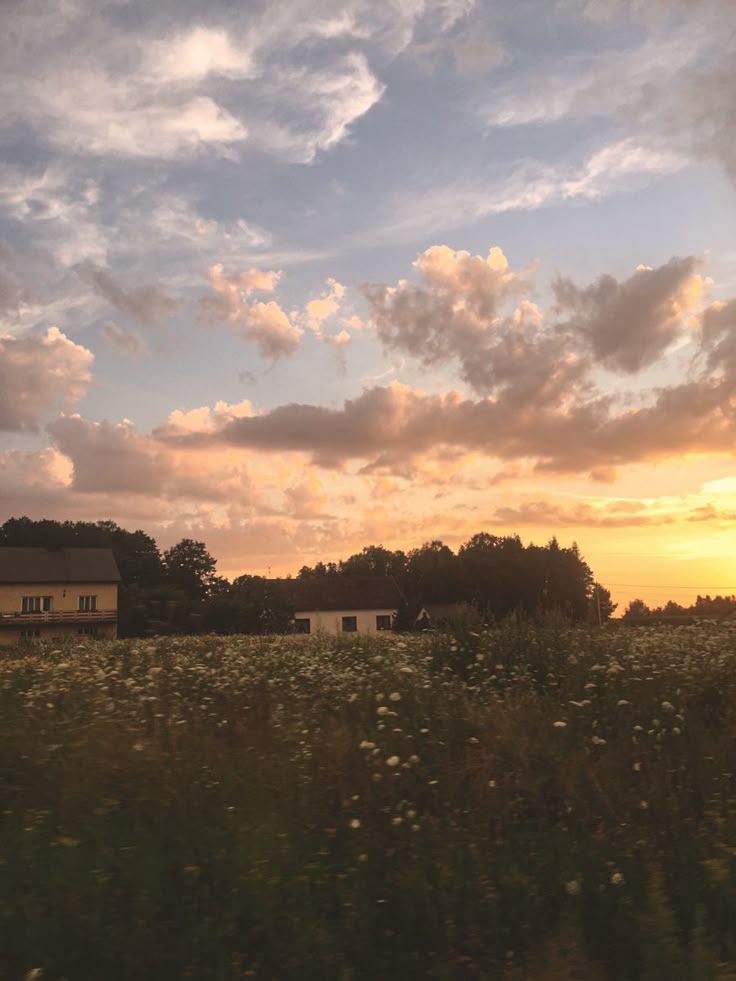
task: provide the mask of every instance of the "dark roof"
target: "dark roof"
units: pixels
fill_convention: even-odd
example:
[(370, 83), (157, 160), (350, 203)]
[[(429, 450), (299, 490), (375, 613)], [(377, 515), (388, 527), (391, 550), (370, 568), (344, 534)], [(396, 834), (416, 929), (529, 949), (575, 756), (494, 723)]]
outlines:
[(119, 582), (121, 578), (112, 550), (104, 548), (66, 548), (50, 549), (39, 547), (0, 547), (0, 583), (62, 583), (85, 582)]
[(358, 610), (385, 609), (393, 610), (398, 609), (402, 597), (394, 577), (370, 577), (343, 575), (328, 575), (291, 579), (272, 580), (281, 587), (287, 600), (298, 611)]
[(418, 618), (424, 612), (435, 622), (456, 616), (467, 608), (467, 604), (462, 602), (457, 602), (453, 603), (425, 603), (419, 611)]

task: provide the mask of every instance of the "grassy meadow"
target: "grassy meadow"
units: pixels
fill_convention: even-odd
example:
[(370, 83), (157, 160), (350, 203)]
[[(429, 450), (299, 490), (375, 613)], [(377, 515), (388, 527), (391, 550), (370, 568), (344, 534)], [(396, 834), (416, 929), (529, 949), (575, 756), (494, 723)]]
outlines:
[(262, 979), (360, 981), (473, 978), (494, 981), (736, 981), (736, 627), (711, 623), (675, 628), (573, 628), (560, 623), (539, 627), (508, 623), (490, 631), (462, 636), (190, 637), (6, 649), (0, 655), (0, 977), (9, 981), (140, 981)]

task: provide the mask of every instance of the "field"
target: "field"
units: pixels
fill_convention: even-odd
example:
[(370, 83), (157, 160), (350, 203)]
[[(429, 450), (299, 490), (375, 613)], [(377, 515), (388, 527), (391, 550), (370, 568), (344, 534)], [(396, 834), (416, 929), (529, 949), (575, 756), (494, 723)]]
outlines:
[(706, 622), (687, 627), (586, 630), (554, 622), (542, 628), (510, 623), (479, 635), (274, 638), (204, 636), (6, 650), (0, 656), (0, 975), (5, 979), (155, 981), (256, 979), (340, 981), (406, 979), (735, 981), (736, 965), (736, 628)]

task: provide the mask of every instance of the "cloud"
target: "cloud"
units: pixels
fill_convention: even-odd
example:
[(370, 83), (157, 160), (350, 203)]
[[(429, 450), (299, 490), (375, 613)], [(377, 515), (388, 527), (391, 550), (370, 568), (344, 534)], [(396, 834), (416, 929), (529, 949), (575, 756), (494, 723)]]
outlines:
[(346, 138), (352, 124), (362, 117), (382, 98), (385, 88), (372, 73), (366, 58), (362, 53), (353, 52), (333, 60), (327, 69), (311, 70), (296, 66), (280, 70), (264, 92), (266, 100), (291, 103), (288, 123), (277, 118), (263, 120), (253, 134), (255, 141), (269, 151), (284, 156), (293, 161), (307, 164), (313, 162), (319, 152), (332, 149)]
[(215, 295), (201, 298), (199, 302), (200, 318), (205, 321), (219, 321), (240, 329), (241, 337), (255, 343), (263, 357), (275, 359), (291, 354), (298, 348), (303, 332), (301, 328), (293, 324), (278, 303), (274, 301), (252, 303), (248, 301), (254, 291), (274, 292), (280, 276), (280, 272), (251, 269), (241, 273), (226, 275), (221, 264), (210, 267), (208, 277)]
[(90, 369), (94, 356), (90, 350), (74, 342), (55, 327), (49, 327), (45, 335), (15, 336), (0, 333), (0, 430), (13, 431), (36, 430), (43, 418), (61, 405), (69, 409), (83, 397), (91, 378)]
[(505, 389), (519, 405), (526, 401), (555, 402), (568, 394), (573, 381), (580, 378), (586, 365), (565, 348), (565, 338), (545, 329), (537, 307), (526, 299), (505, 310), (510, 301), (518, 301), (528, 289), (524, 277), (510, 270), (501, 248), (493, 247), (486, 258), (463, 251), (456, 252), (444, 245), (429, 247), (414, 263), (425, 283), (419, 286), (402, 279), (395, 287), (379, 284), (366, 284), (360, 289), (369, 303), (377, 335), (386, 349), (408, 353), (426, 367), (457, 360), (462, 378), (481, 394)]
[(137, 355), (141, 353), (145, 350), (145, 343), (141, 337), (137, 333), (123, 329), (113, 322), (109, 321), (103, 325), (103, 334), (112, 346), (122, 353), (133, 355)]
[(686, 453), (731, 452), (736, 436), (736, 423), (730, 406), (736, 392), (736, 380), (704, 378), (658, 389), (649, 405), (617, 411), (614, 399), (597, 395), (558, 404), (516, 399), (511, 389), (497, 396), (469, 400), (457, 392), (430, 395), (399, 384), (368, 388), (339, 408), (293, 403), (238, 419), (223, 420), (223, 424), (205, 433), (183, 433), (163, 427), (153, 434), (164, 443), (183, 448), (238, 447), (267, 454), (288, 452), (306, 455), (319, 467), (343, 469), (351, 462), (360, 463), (362, 472), (407, 475), (419, 459), (443, 460), (456, 453), (480, 454), (490, 459), (530, 461), (537, 473), (591, 473), (606, 476), (618, 465), (676, 457)]
[(107, 271), (88, 263), (78, 269), (79, 276), (101, 296), (120, 311), (127, 314), (145, 327), (154, 327), (176, 310), (178, 303), (160, 288), (150, 284), (126, 289)]
[(11, 261), (14, 254), (12, 249), (0, 239), (0, 315), (11, 313), (16, 311), (27, 297), (26, 291), (20, 284), (14, 272), (11, 268)]
[(627, 280), (620, 282), (610, 275), (602, 275), (593, 285), (580, 289), (568, 278), (558, 277), (553, 286), (559, 310), (570, 315), (567, 327), (583, 336), (589, 345), (597, 362), (612, 370), (633, 373), (654, 362), (681, 333), (685, 316), (703, 298), (708, 283), (695, 271), (699, 264), (695, 257), (673, 258), (656, 269), (640, 267)]
[(212, 28), (196, 25), (166, 40), (153, 43), (148, 53), (148, 71), (163, 83), (170, 84), (199, 81), (213, 75), (218, 75), (233, 79), (248, 78), (254, 74), (252, 53), (244, 48), (238, 48), (233, 42), (227, 31), (222, 28)]
[(493, 520), (507, 527), (534, 526), (544, 528), (577, 527), (625, 528), (629, 527), (670, 524), (678, 519), (677, 510), (666, 511), (651, 508), (641, 501), (619, 501), (608, 499), (595, 504), (583, 501), (561, 503), (549, 500), (529, 499), (519, 504), (497, 507), (493, 513)]
[(570, 201), (595, 201), (638, 186), (652, 177), (677, 171), (687, 166), (687, 158), (673, 149), (659, 147), (644, 135), (640, 139), (626, 138), (606, 143), (591, 153), (580, 163), (576, 161), (550, 164), (534, 159), (520, 159), (502, 167), (498, 165), (482, 184), (474, 177), (464, 180), (454, 174), (443, 183), (396, 197), (389, 204), (390, 219), (375, 233), (381, 240), (412, 240), (436, 231), (468, 225), (488, 216), (516, 211), (529, 211)]
[(727, 302), (719, 301), (712, 304), (702, 313), (702, 347), (707, 356), (707, 362), (710, 369), (723, 371), (728, 378), (736, 381), (736, 298)]
[[(35, 30), (11, 15), (6, 36), (17, 40), (0, 48), (8, 71), (1, 91), (0, 125), (32, 127), (42, 139), (76, 153), (164, 159), (187, 157), (207, 148), (227, 157), (252, 138), (265, 151), (307, 164), (345, 139), (353, 125), (379, 101), (385, 89), (370, 67), (369, 54), (392, 59), (408, 46), (420, 21), (444, 32), (461, 14), (464, 3), (418, 2), (405, 10), (393, 5), (384, 12), (362, 1), (322, 5), (319, 10), (298, 0), (261, 11), (214, 3), (205, 23), (182, 8), (151, 12), (134, 0), (130, 18), (122, 18), (109, 8), (82, 3), (63, 17), (35, 15)], [(24, 75), (24, 65), (34, 64), (33, 78)]]
[(178, 511), (197, 504), (234, 504), (243, 509), (254, 500), (255, 492), (245, 459), (234, 461), (224, 457), (205, 453), (181, 454), (177, 449), (138, 431), (130, 421), (112, 423), (108, 421), (92, 422), (78, 415), (60, 416), (46, 427), (56, 450), (70, 462), (69, 490), (76, 495), (89, 496), (109, 495), (118, 502), (128, 494), (150, 499), (151, 508), (155, 500), (166, 502)]
[[(691, 159), (716, 159), (731, 179), (736, 181), (736, 123), (731, 108), (736, 90), (734, 27), (736, 23), (733, 5), (727, 0), (699, 3), (695, 19), (691, 3), (604, 3), (594, 0), (579, 11), (597, 22), (602, 37), (594, 53), (574, 53), (544, 64), (495, 91), (493, 100), (482, 107), (479, 113), (488, 125), (496, 127), (547, 125), (570, 118), (605, 121), (614, 125), (621, 137)], [(643, 41), (625, 48), (620, 47), (620, 24), (623, 17), (629, 25), (638, 20)]]

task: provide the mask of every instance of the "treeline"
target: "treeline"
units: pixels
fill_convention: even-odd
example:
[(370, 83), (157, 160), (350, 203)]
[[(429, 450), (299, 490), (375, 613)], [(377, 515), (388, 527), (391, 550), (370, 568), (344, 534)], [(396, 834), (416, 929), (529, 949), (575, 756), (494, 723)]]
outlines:
[[(231, 581), (217, 574), (216, 563), (203, 542), (185, 538), (162, 553), (153, 538), (141, 530), (129, 532), (112, 521), (81, 522), (11, 518), (0, 527), (0, 546), (107, 547), (113, 551), (121, 574), (118, 628), (120, 636), (213, 632), (220, 633), (268, 633), (289, 631), (294, 611), (275, 582), (260, 576), (242, 575)], [(480, 532), (458, 549), (457, 553), (437, 539), (407, 552), (371, 545), (340, 563), (320, 563), (300, 568), (298, 576), (394, 576), (405, 598), (397, 618), (396, 629), (412, 629), (418, 612), (424, 604), (466, 604), (482, 620), (498, 619), (516, 611), (533, 617), (555, 611), (575, 620), (607, 621), (614, 609), (609, 592), (597, 583), (575, 544), (563, 549), (554, 537), (544, 546), (524, 545), (518, 536), (499, 537)]]
[(683, 619), (703, 618), (708, 619), (722, 619), (732, 614), (736, 614), (736, 596), (702, 596), (698, 595), (694, 603), (688, 606), (684, 606), (672, 600), (661, 606), (651, 608), (642, 600), (637, 598), (631, 601), (623, 615), (621, 620), (632, 621), (655, 620), (661, 621)]
[(408, 552), (371, 545), (340, 563), (317, 563), (314, 567), (304, 566), (299, 571), (298, 576), (365, 575), (393, 575), (405, 598), (405, 608), (399, 615), (400, 626), (408, 627), (423, 604), (466, 604), (476, 610), (483, 619), (499, 619), (517, 611), (532, 617), (554, 611), (576, 620), (607, 621), (617, 606), (611, 602), (610, 592), (594, 581), (593, 573), (582, 557), (576, 544), (563, 549), (554, 537), (544, 546), (524, 545), (518, 535), (498, 537), (484, 532), (473, 536), (455, 552), (440, 540), (434, 540)]

